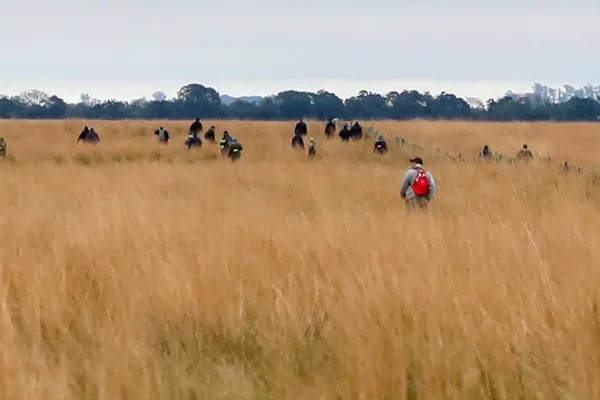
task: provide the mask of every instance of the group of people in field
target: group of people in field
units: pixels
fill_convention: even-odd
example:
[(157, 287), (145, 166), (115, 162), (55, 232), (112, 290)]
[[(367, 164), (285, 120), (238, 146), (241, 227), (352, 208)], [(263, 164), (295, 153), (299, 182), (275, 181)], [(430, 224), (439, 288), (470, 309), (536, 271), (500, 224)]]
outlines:
[[(409, 210), (426, 208), (434, 196), (436, 189), (436, 184), (432, 173), (424, 168), (424, 163), (421, 157), (415, 157), (410, 159), (411, 166), (402, 178), (400, 185), (400, 196), (405, 202)], [(243, 148), (240, 142), (225, 130), (218, 143), (222, 154), (234, 161), (240, 159)], [(200, 119), (196, 118), (189, 128), (189, 133), (184, 143), (188, 150), (203, 146), (201, 135), (204, 130)], [(342, 141), (355, 141), (364, 138), (362, 125), (357, 120), (350, 128), (348, 123), (344, 123), (338, 135)], [(308, 127), (301, 118), (295, 125), (291, 144), (293, 149), (306, 150), (304, 140), (308, 133)], [(96, 144), (101, 141), (96, 130), (85, 125), (76, 142)], [(389, 152), (388, 144), (382, 135), (378, 133), (373, 144), (373, 152), (382, 155)], [(487, 161), (491, 160), (502, 161), (502, 154), (492, 152), (489, 145), (485, 145), (479, 154), (478, 159)], [(162, 125), (154, 132), (160, 143), (167, 144), (171, 141), (171, 135)], [(324, 136), (329, 139), (335, 136), (337, 126), (333, 119), (329, 119), (325, 126)], [(528, 160), (533, 158), (533, 154), (525, 143), (516, 155), (516, 160)], [(213, 143), (217, 142), (215, 126), (211, 126), (202, 137), (207, 141)], [(317, 154), (316, 141), (313, 137), (309, 137), (308, 156), (313, 159)], [(0, 158), (7, 158), (7, 144), (4, 137), (0, 137)], [(406, 139), (396, 137), (397, 141), (402, 144), (408, 143)], [(563, 169), (571, 169), (578, 168), (570, 166), (565, 161)]]
[[(219, 141), (219, 145), (221, 154), (235, 161), (240, 159), (243, 147), (237, 139), (230, 135), (226, 129)], [(189, 126), (189, 133), (184, 143), (185, 146), (190, 150), (193, 148), (199, 148), (203, 147), (203, 142), (200, 136), (204, 130), (203, 126), (199, 118), (198, 118)], [(203, 135), (204, 139), (209, 142), (214, 143), (216, 142), (216, 137), (215, 126), (211, 126)], [(167, 143), (169, 135), (168, 132), (165, 136), (163, 127), (160, 127), (155, 133), (159, 138), (160, 141)], [(166, 140), (162, 139), (165, 137), (167, 138)]]
[[(426, 208), (434, 196), (436, 188), (436, 184), (432, 173), (425, 169), (423, 165), (423, 161), (421, 157), (410, 158), (411, 166), (402, 179), (400, 186), (400, 196), (404, 201), (409, 211)], [(363, 128), (357, 120), (349, 129), (349, 124), (345, 123), (337, 136), (343, 141), (355, 141), (360, 140), (364, 137)], [(304, 138), (308, 133), (308, 129), (306, 124), (301, 118), (296, 124), (291, 142), (291, 148), (305, 150)], [(382, 134), (378, 134), (373, 145), (373, 152), (382, 155), (388, 153), (389, 148), (387, 143)], [(337, 128), (333, 119), (329, 119), (325, 127), (325, 136), (329, 139), (335, 136)], [(316, 142), (314, 137), (310, 137), (308, 152), (309, 157), (314, 157), (316, 154)]]
[(83, 130), (80, 134), (77, 140), (77, 142), (84, 141), (82, 142), (95, 144), (100, 142), (100, 140), (99, 136), (95, 130), (94, 128), (89, 129), (86, 125)]
[[(355, 121), (351, 128), (347, 128), (349, 124), (345, 123), (337, 136), (343, 141), (356, 141), (362, 139), (364, 136), (363, 129), (359, 122)], [(306, 124), (301, 118), (296, 124), (291, 142), (292, 149), (293, 148), (301, 150), (305, 150), (305, 145), (304, 138), (308, 133), (308, 129)], [(383, 135), (378, 135), (373, 146), (373, 152), (381, 154), (387, 153), (389, 149), (387, 143), (383, 137)], [(333, 119), (329, 119), (325, 127), (325, 136), (329, 139), (335, 136), (337, 128)], [(316, 156), (316, 141), (313, 136), (309, 138), (308, 156), (312, 158)]]
[[(230, 135), (226, 130), (219, 142), (221, 155), (229, 157), (233, 162), (240, 159), (243, 147), (237, 139)], [(195, 148), (199, 148), (203, 147), (203, 141), (199, 135), (203, 132), (203, 125), (198, 117), (189, 127), (189, 133), (184, 143), (188, 150)], [(81, 141), (87, 143), (96, 144), (100, 141), (99, 136), (92, 127), (90, 130), (86, 125), (78, 137), (77, 142)], [(170, 142), (171, 138), (170, 132), (161, 125), (154, 133), (157, 137), (160, 143), (167, 144)], [(204, 134), (204, 139), (210, 142), (216, 142), (215, 126), (211, 126)]]
[[(405, 201), (406, 207), (410, 210), (426, 208), (434, 196), (436, 188), (435, 180), (431, 172), (424, 168), (424, 163), (421, 157), (415, 157), (410, 159), (411, 166), (402, 178), (400, 185), (400, 197)], [(234, 161), (240, 158), (243, 148), (240, 142), (225, 130), (219, 141), (220, 153)], [(352, 124), (344, 123), (337, 136), (343, 141), (358, 141), (364, 137), (363, 127), (356, 121)], [(203, 125), (198, 117), (189, 127), (189, 133), (184, 144), (189, 149), (203, 146), (203, 141), (200, 135), (204, 132)], [(305, 138), (308, 134), (308, 128), (304, 120), (300, 119), (295, 125), (291, 145), (295, 149), (305, 151)], [(99, 143), (99, 137), (94, 128), (90, 129), (86, 126), (79, 136), (78, 141), (89, 143)], [(373, 152), (382, 155), (389, 152), (388, 145), (382, 134), (377, 134), (373, 146)], [(485, 145), (479, 154), (479, 158), (483, 160), (502, 160), (502, 155), (493, 153), (488, 145)], [(162, 125), (154, 132), (160, 143), (167, 144), (171, 141), (171, 135)], [(324, 134), (329, 140), (335, 136), (337, 127), (333, 119), (329, 119), (325, 126)], [(525, 143), (515, 158), (520, 160), (529, 159), (534, 156)], [(308, 156), (313, 159), (317, 154), (316, 139), (310, 136), (308, 143)], [(211, 126), (203, 135), (204, 140), (213, 143), (217, 141), (216, 137), (215, 126)], [(6, 142), (0, 137), (0, 156), (6, 157)], [(401, 144), (407, 143), (405, 138), (397, 138)]]
[[(489, 161), (487, 160), (491, 160), (502, 161), (503, 157), (502, 154), (498, 153), (494, 154), (489, 147), (489, 145), (484, 145), (483, 149), (479, 152), (479, 159)], [(523, 144), (522, 148), (520, 149), (516, 155), (516, 160), (520, 160), (524, 161), (529, 160), (533, 158), (533, 153), (529, 149), (527, 144)]]
[[(411, 166), (402, 179), (400, 186), (400, 195), (409, 210), (426, 208), (434, 196), (436, 188), (435, 180), (432, 174), (424, 168), (424, 164), (421, 157), (410, 158)], [(363, 129), (358, 121), (352, 124), (344, 123), (337, 136), (343, 141), (355, 141), (363, 138)], [(296, 124), (291, 144), (293, 148), (304, 150), (304, 137), (308, 135), (308, 129), (306, 124), (301, 118)], [(382, 134), (377, 134), (373, 146), (373, 152), (384, 155), (390, 151), (388, 145)], [(515, 157), (510, 159), (509, 163), (516, 161), (525, 161), (533, 159), (533, 154), (526, 143), (520, 148)], [(500, 153), (494, 154), (488, 145), (484, 145), (479, 155), (478, 159), (487, 161), (491, 160), (502, 161), (503, 157)], [(327, 139), (335, 137), (337, 126), (333, 119), (329, 119), (325, 126), (324, 134)], [(316, 152), (316, 145), (315, 138), (310, 137), (309, 155), (314, 156)], [(401, 145), (409, 144), (418, 147), (401, 137), (395, 137), (396, 141)], [(565, 162), (563, 168), (572, 170), (576, 168)], [(457, 160), (463, 161), (461, 153)]]

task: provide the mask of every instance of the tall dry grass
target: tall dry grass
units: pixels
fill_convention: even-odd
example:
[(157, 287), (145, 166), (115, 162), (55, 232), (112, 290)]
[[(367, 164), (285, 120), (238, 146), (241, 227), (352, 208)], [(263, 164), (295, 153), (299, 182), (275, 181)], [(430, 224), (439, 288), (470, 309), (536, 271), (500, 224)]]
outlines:
[(598, 239), (600, 188), (591, 174), (567, 174), (554, 165), (452, 164), (433, 148), (457, 150), (473, 159), (483, 142), (512, 156), (524, 141), (542, 155), (594, 160), (587, 151), (597, 145), (594, 125), (416, 123), (377, 123), (388, 136), (402, 135), (429, 148), (420, 154), (438, 182), (438, 195), (426, 214), (408, 214), (398, 196), (398, 185), (412, 153), (395, 145), (385, 159), (372, 155), (370, 142), (344, 144), (323, 139), (321, 125), (312, 122), (321, 158), (313, 161), (288, 149), (293, 123), (216, 122), (219, 133), (226, 127), (246, 146), (239, 164), (221, 159), (214, 144), (191, 154), (183, 146), (187, 123), (162, 123), (175, 134), (169, 146), (160, 146), (151, 132), (160, 122), (94, 122), (102, 141), (95, 149), (74, 143), (84, 122), (16, 122), (0, 122), (0, 134), (7, 137), (11, 159), (1, 166), (0, 281), (0, 392), (3, 399), (86, 398), (127, 399), (594, 399), (600, 397), (600, 247)]

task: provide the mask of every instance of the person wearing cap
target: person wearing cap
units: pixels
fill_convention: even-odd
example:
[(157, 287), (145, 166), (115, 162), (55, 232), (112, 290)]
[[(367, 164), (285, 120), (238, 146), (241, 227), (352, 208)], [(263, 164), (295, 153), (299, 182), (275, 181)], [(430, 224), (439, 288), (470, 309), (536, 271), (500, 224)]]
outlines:
[[(420, 157), (416, 157), (409, 160), (412, 164), (410, 169), (407, 171), (402, 180), (400, 190), (400, 197), (405, 200), (406, 207), (410, 210), (417, 208), (425, 208), (433, 198), (436, 188), (435, 181), (432, 174), (423, 168), (423, 161)], [(415, 183), (419, 177), (425, 176), (427, 183), (425, 194), (415, 194)], [(416, 183), (419, 184), (420, 180)]]

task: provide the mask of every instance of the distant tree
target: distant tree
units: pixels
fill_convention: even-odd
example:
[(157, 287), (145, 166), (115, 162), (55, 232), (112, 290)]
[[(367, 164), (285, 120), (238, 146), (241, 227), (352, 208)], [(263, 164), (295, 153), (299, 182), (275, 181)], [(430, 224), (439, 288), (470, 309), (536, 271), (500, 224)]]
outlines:
[(453, 94), (442, 92), (434, 100), (429, 107), (429, 113), (431, 117), (446, 119), (464, 119), (468, 118), (471, 110), (467, 102), (460, 98), (458, 98)]
[(471, 109), (485, 110), (485, 106), (484, 102), (477, 98), (472, 97), (468, 97), (464, 99)]
[(407, 91), (406, 90), (401, 93), (393, 92), (387, 94), (388, 102), (390, 109), (390, 116), (394, 119), (402, 119), (424, 118), (428, 116), (429, 112), (429, 108), (433, 102), (433, 98), (428, 94), (423, 95), (415, 90)]
[(50, 96), (42, 91), (33, 89), (35, 90), (30, 90), (19, 93), (19, 97), (22, 102), (28, 106), (37, 107), (41, 107), (47, 105)]
[(67, 112), (67, 106), (66, 102), (62, 99), (55, 95), (49, 97), (46, 107), (48, 111), (48, 117), (52, 119), (60, 119), (66, 116)]
[(152, 94), (153, 101), (162, 102), (167, 100), (167, 97), (165, 93), (161, 91), (157, 91)]
[(344, 117), (345, 112), (344, 103), (341, 99), (334, 94), (320, 89), (313, 98), (313, 102), (314, 116), (320, 120), (325, 120), (329, 118), (337, 118)]
[(2, 97), (0, 100), (0, 118), (5, 119), (23, 117), (20, 113), (21, 104), (17, 101), (13, 99), (6, 97)]
[(190, 84), (181, 88), (177, 94), (177, 100), (180, 106), (179, 111), (182, 117), (192, 118), (197, 117), (219, 117), (223, 116), (222, 113), (221, 100), (219, 95), (215, 89), (198, 84)]
[(259, 107), (259, 119), (264, 120), (276, 120), (280, 118), (280, 110), (273, 96), (269, 96), (261, 100), (258, 105)]
[(159, 101), (155, 100), (148, 103), (145, 107), (145, 114), (148, 118), (165, 119), (177, 116), (174, 111), (174, 107), (173, 103), (166, 100)]
[(83, 92), (80, 96), (80, 103), (88, 107), (92, 107), (100, 103), (102, 102), (96, 98), (92, 98), (89, 94)]
[(284, 119), (294, 119), (315, 117), (313, 100), (314, 96), (313, 93), (288, 90), (277, 94), (273, 99), (279, 109), (279, 115)]
[(358, 95), (350, 98), (345, 101), (346, 115), (348, 117), (352, 117), (360, 119), (366, 119), (370, 118), (379, 119), (384, 118), (388, 116), (388, 108), (386, 104), (386, 98), (376, 93), (369, 92), (365, 90), (361, 90)]
[(242, 100), (234, 100), (226, 109), (229, 117), (236, 118), (243, 120), (253, 120), (260, 119), (260, 106), (254, 103)]

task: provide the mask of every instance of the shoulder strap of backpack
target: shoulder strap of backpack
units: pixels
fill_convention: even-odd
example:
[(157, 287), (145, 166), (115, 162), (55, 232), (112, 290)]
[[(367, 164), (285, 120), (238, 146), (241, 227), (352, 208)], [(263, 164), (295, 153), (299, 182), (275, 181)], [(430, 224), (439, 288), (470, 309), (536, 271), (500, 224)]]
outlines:
[(427, 171), (424, 169), (419, 169), (418, 171), (417, 169), (417, 174), (415, 178), (415, 182), (421, 177), (426, 177), (426, 175)]

